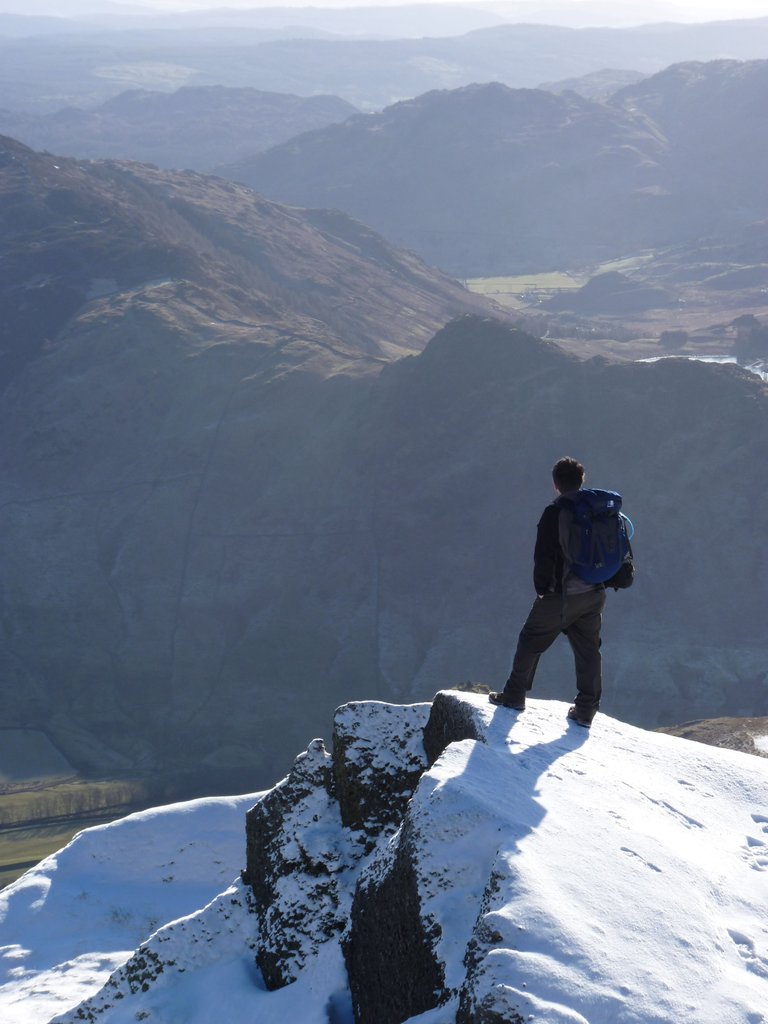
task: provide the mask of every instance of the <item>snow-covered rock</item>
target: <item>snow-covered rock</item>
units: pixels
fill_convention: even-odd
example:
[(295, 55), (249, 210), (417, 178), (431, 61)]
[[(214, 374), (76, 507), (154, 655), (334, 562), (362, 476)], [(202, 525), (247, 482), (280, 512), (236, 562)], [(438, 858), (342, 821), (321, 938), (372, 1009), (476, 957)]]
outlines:
[(323, 943), (339, 936), (346, 924), (349, 899), (345, 878), (361, 855), (354, 837), (342, 827), (338, 805), (332, 795), (331, 759), (321, 740), (315, 740), (297, 760), (289, 776), (265, 796), (247, 815), (247, 866), (243, 877), (253, 892), (260, 929), (256, 960), (268, 988), (277, 989), (292, 982)]
[(306, 752), (298, 757), (290, 774), (253, 807), (246, 817), (247, 860), (244, 878), (253, 893), (261, 931), (256, 960), (268, 988), (275, 989), (291, 983), (324, 943), (338, 938), (347, 925), (359, 864), (384, 832), (393, 833), (402, 821), (408, 799), (427, 764), (422, 739), (430, 704), (395, 706), (379, 702), (359, 702), (339, 708), (334, 719), (333, 757), (327, 753), (322, 740), (314, 740)]
[[(249, 816), (248, 884), (238, 880), (193, 912), (179, 913), (150, 876), (166, 866), (146, 869), (144, 883), (156, 896), (156, 915), (168, 923), (122, 950), (101, 924), (88, 944), (88, 909), (80, 909), (78, 935), (48, 951), (40, 922), (75, 903), (54, 902), (49, 893), (71, 891), (64, 853), (0, 894), (0, 1020), (21, 1024), (96, 1022), (107, 1024), (205, 1024), (251, 1020), (258, 1024), (676, 1024), (768, 1024), (768, 761), (641, 730), (600, 715), (590, 732), (566, 721), (563, 702), (532, 700), (524, 715), (493, 707), (480, 695), (445, 691), (429, 706), (394, 707), (366, 702), (338, 710), (332, 756), (315, 740), (284, 781), (257, 802)], [(111, 951), (88, 993), (81, 969), (77, 1008), (66, 976), (86, 953), (95, 961), (101, 949)], [(171, 808), (135, 823), (150, 844)], [(122, 822), (88, 839), (97, 853), (99, 835), (111, 843)], [(136, 845), (121, 867), (128, 879), (135, 875)], [(111, 873), (119, 877), (121, 864), (113, 858)]]
[[(459, 1024), (511, 1024), (530, 1020), (552, 1024), (712, 1024), (764, 1024), (768, 1019), (768, 774), (761, 760), (726, 751), (712, 751), (600, 717), (591, 733), (564, 722), (565, 705), (536, 701), (523, 716), (490, 706), (484, 698), (444, 693), (437, 702), (442, 718), (452, 719), (446, 704), (455, 704), (459, 724), (471, 704), (478, 739), (452, 742), (421, 780), (399, 836), (408, 846), (412, 873), (418, 878), (419, 908), (409, 928), (432, 937), (433, 968), (445, 978), (432, 1003), (458, 1003)], [(380, 992), (365, 991), (359, 1020), (396, 1022), (398, 1015), (374, 1015), (398, 988), (384, 976)], [(367, 887), (387, 887), (387, 861)], [(397, 1012), (416, 1014), (427, 1008), (420, 1002)]]
[(408, 802), (427, 764), (423, 731), (432, 714), (432, 705), (425, 703), (404, 706), (369, 701), (348, 703), (337, 710), (334, 720), (333, 749), (334, 784), (343, 823), (347, 827), (361, 832), (366, 852), (371, 850), (383, 832), (392, 832), (401, 824)]

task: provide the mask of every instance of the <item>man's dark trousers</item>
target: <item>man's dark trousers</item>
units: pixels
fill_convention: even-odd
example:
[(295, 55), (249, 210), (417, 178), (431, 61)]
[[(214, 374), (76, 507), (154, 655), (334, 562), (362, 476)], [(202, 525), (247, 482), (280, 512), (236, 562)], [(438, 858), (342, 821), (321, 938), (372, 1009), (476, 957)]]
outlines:
[(565, 602), (562, 594), (554, 593), (537, 598), (520, 634), (510, 677), (504, 688), (504, 695), (514, 701), (524, 700), (526, 694), (531, 688), (540, 656), (549, 648), (561, 632), (565, 632), (573, 651), (576, 670), (577, 695), (574, 702), (578, 710), (590, 721), (599, 707), (602, 688), (601, 640), (600, 635), (603, 609), (606, 597), (604, 587), (584, 593), (566, 595)]

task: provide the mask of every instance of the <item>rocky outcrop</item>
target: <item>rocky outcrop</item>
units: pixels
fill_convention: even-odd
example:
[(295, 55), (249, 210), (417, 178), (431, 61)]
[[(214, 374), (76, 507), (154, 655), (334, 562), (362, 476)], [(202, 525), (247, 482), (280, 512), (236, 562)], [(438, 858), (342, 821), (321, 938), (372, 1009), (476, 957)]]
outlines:
[(380, 702), (351, 702), (337, 710), (334, 720), (333, 745), (333, 783), (343, 825), (364, 834), (363, 840), (368, 852), (382, 833), (394, 831), (401, 823), (409, 800), (426, 766), (424, 728), (432, 716), (429, 704), (399, 706)]
[[(457, 997), (463, 973), (462, 957), (474, 923), (474, 912), (451, 922), (450, 934), (444, 934), (446, 904), (458, 884), (468, 886), (464, 898), (469, 904), (474, 896), (478, 904), (496, 846), (495, 829), (488, 830), (477, 818), (463, 820), (450, 795), (445, 799), (438, 793), (437, 775), (423, 774), (417, 793), (407, 808), (401, 827), (387, 847), (381, 847), (362, 871), (354, 894), (349, 925), (343, 943), (356, 1020), (365, 1024), (396, 1024)], [(478, 703), (489, 708), (485, 697), (466, 698), (458, 692), (442, 691), (435, 696), (424, 731), (424, 745), (432, 765), (449, 746), (471, 749), (478, 742), (485, 746), (488, 715), (478, 714)], [(474, 834), (476, 862), (471, 872), (464, 874), (458, 857), (455, 878), (450, 853), (452, 844), (460, 846)]]
[(431, 712), (424, 731), (424, 745), (430, 766), (434, 763), (449, 744), (466, 739), (482, 740), (483, 736), (472, 706), (463, 701), (454, 693), (445, 691), (437, 693), (433, 701)]
[[(432, 704), (396, 706), (380, 702), (355, 702), (338, 709), (334, 718), (333, 755), (328, 753), (322, 740), (315, 740), (297, 760), (288, 776), (255, 805), (246, 817), (247, 863), (242, 877), (251, 890), (260, 928), (256, 960), (269, 989), (291, 984), (324, 943), (341, 937), (356, 1017), (367, 1024), (396, 1024), (457, 994), (458, 984), (446, 981), (447, 966), (438, 950), (443, 929), (429, 907), (455, 885), (448, 870), (434, 873), (428, 852), (435, 842), (449, 844), (473, 831), (473, 824), (452, 821), (447, 831), (434, 819), (431, 797), (433, 783), (425, 780), (427, 737), (431, 763), (450, 745), (469, 739), (485, 743), (484, 725), (475, 705), (459, 693), (439, 692)], [(411, 798), (418, 783), (423, 796), (414, 806)]]
[(440, 934), (439, 925), (424, 914), (418, 869), (419, 847), (425, 839), (408, 818), (392, 843), (361, 877), (355, 891), (344, 951), (356, 1021), (368, 1024), (394, 1024), (434, 1007), (445, 995), (445, 972), (435, 953), (434, 945)]
[[(533, 1020), (556, 1024), (624, 1024), (755, 1020), (768, 995), (761, 903), (755, 901), (755, 871), (765, 871), (765, 760), (643, 731), (600, 715), (591, 732), (567, 722), (567, 702), (531, 700), (523, 716), (492, 706), (483, 694), (441, 691), (430, 706), (360, 702), (337, 711), (333, 756), (316, 739), (281, 782), (247, 814), (248, 863), (245, 877), (200, 911), (158, 929), (96, 995), (56, 1022), (164, 1019), (163, 1007), (185, 1005), (172, 997), (176, 985), (193, 997), (213, 978), (242, 978), (243, 958), (254, 954), (267, 990), (255, 973), (240, 997), (241, 1019), (259, 1018), (257, 999), (275, 999), (267, 1014), (312, 1005), (313, 1020), (362, 1024), (520, 1024)], [(432, 736), (433, 764), (429, 767), (420, 745), (422, 730)], [(420, 762), (422, 771), (411, 797), (407, 798)]]
[(269, 988), (278, 988), (291, 982), (321, 944), (339, 934), (345, 927), (348, 911), (342, 879), (360, 857), (354, 838), (342, 829), (337, 805), (332, 797), (331, 760), (321, 740), (315, 740), (297, 760), (289, 776), (256, 804), (246, 817), (247, 865), (243, 877), (253, 892), (261, 939), (256, 956), (256, 961)]
[(255, 959), (269, 988), (280, 988), (294, 980), (309, 958), (328, 940), (339, 937), (349, 920), (354, 885), (361, 862), (383, 836), (391, 835), (401, 823), (409, 797), (426, 766), (421, 734), (430, 708), (425, 704), (399, 707), (378, 702), (359, 702), (339, 708), (334, 719), (333, 757), (318, 738), (298, 757), (289, 775), (250, 810), (246, 818), (246, 867), (242, 878), (251, 888), (261, 936)]

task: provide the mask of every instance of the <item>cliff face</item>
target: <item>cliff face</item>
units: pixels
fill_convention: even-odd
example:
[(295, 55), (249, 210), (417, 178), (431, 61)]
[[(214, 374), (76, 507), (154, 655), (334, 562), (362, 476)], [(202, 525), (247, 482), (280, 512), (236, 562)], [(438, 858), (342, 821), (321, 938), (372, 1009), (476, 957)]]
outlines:
[(255, 955), (267, 993), (251, 982), (236, 993), (241, 1014), (248, 1005), (266, 1022), (288, 1005), (296, 1019), (364, 1024), (517, 1024), (537, 1018), (550, 1024), (660, 1024), (758, 1021), (768, 998), (768, 955), (762, 918), (766, 863), (765, 760), (632, 728), (600, 715), (590, 732), (566, 722), (566, 704), (533, 700), (523, 715), (492, 707), (484, 696), (444, 691), (432, 703), (397, 707), (368, 701), (338, 710), (332, 756), (317, 739), (297, 760), (291, 774), (257, 803), (247, 816), (247, 865), (244, 878), (199, 913), (159, 929), (111, 979), (100, 994), (56, 1021), (122, 1022), (135, 1013), (162, 1020), (193, 991), (205, 1001), (204, 977), (214, 986), (221, 962)]

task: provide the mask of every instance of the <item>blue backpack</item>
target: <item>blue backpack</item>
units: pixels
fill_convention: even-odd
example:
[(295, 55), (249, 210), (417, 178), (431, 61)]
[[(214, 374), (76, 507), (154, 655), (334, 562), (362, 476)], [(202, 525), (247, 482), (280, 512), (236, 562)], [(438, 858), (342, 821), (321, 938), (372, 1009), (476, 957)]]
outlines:
[(598, 489), (583, 488), (573, 494), (558, 500), (561, 509), (569, 509), (573, 514), (563, 541), (566, 556), (573, 573), (586, 583), (601, 583), (619, 590), (631, 586), (634, 574), (633, 560), (630, 539), (634, 532), (631, 522), (621, 511), (622, 497), (616, 492)]

